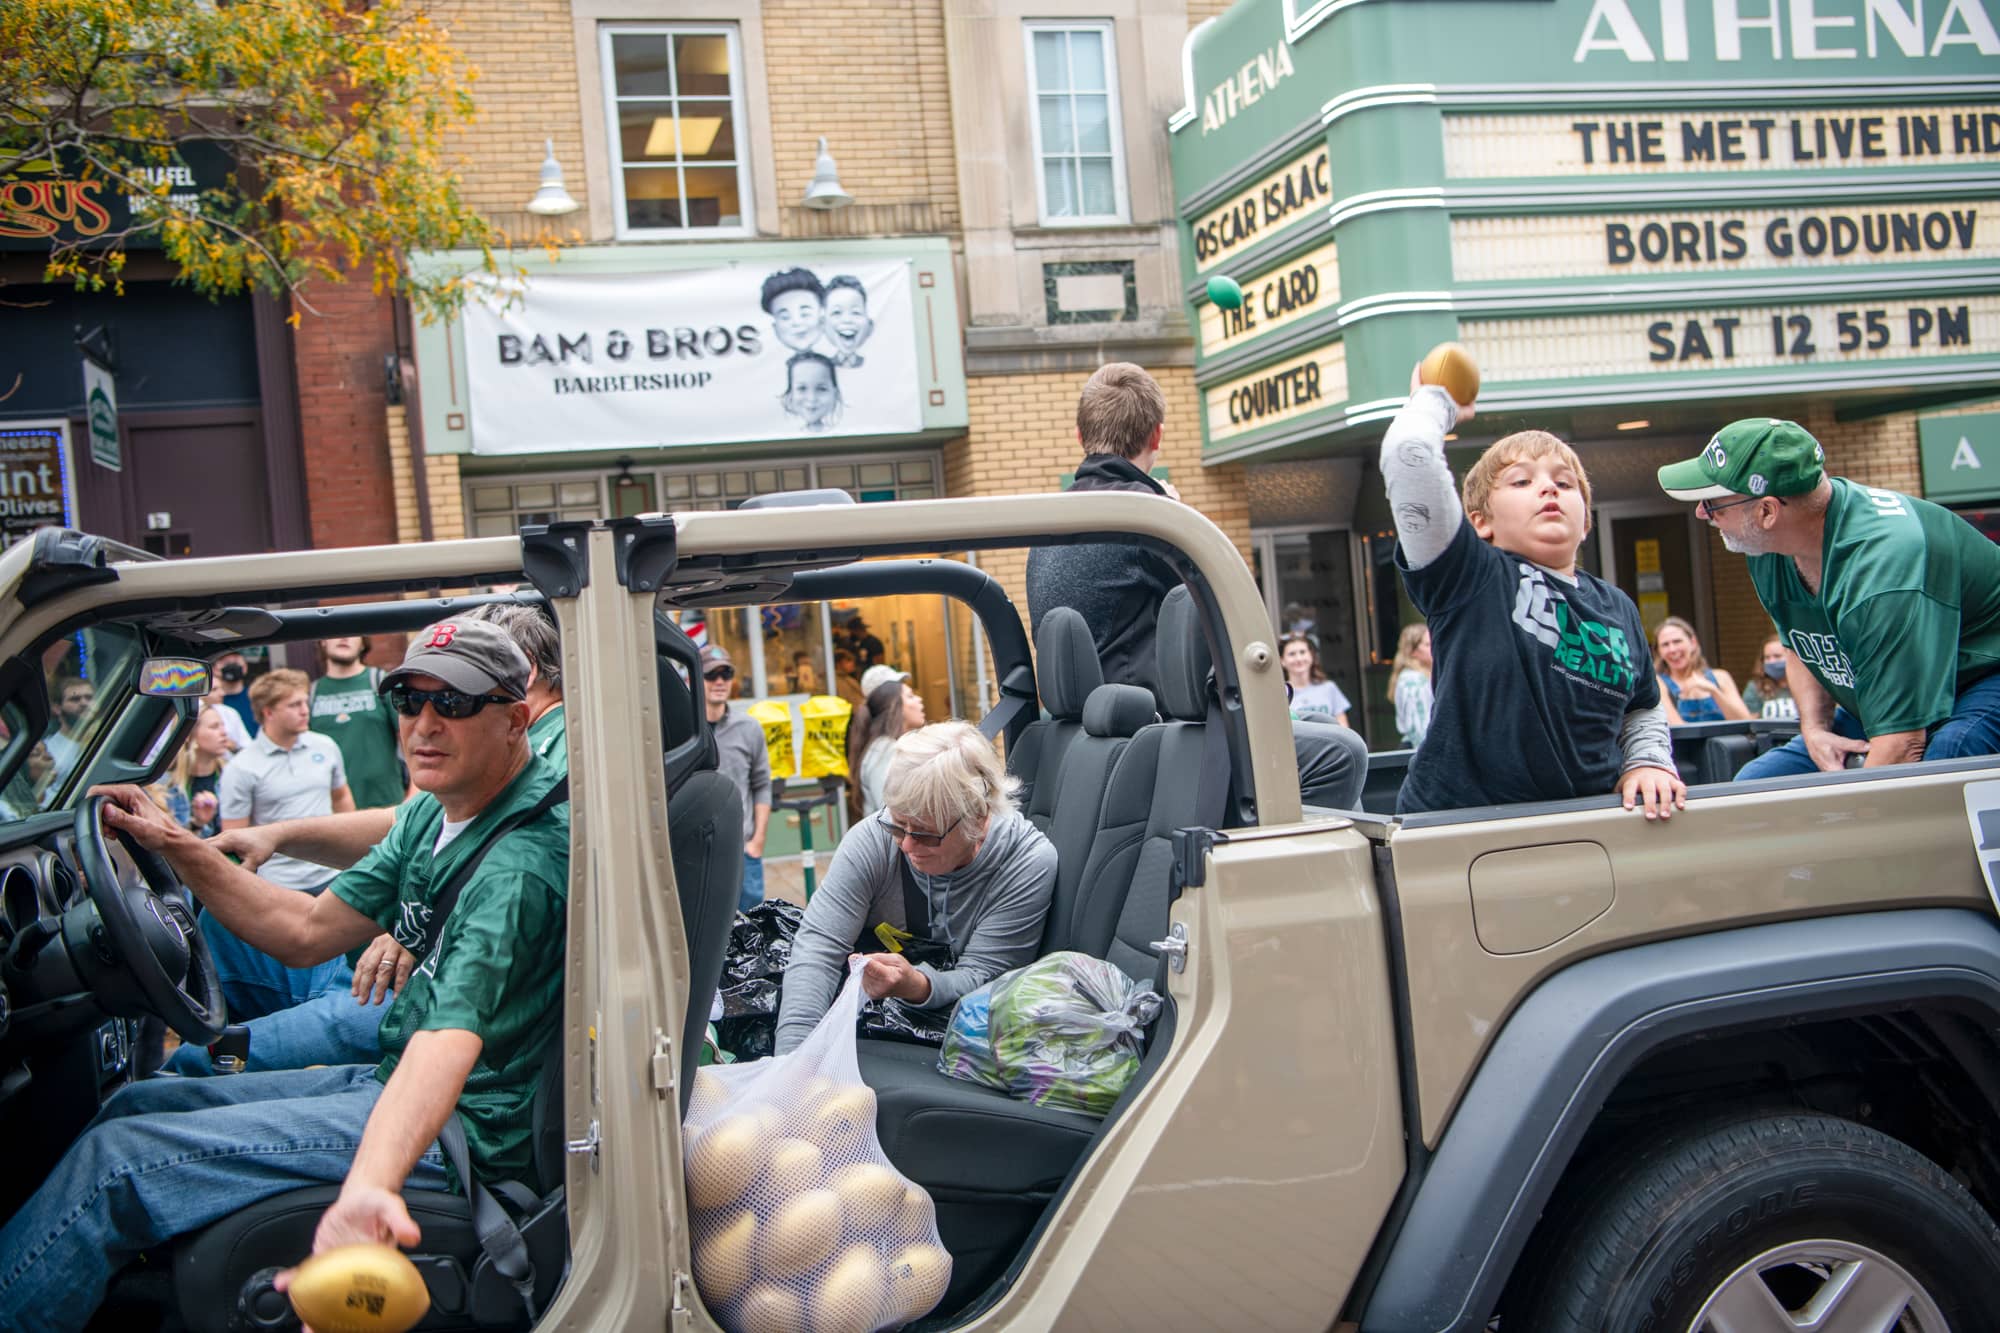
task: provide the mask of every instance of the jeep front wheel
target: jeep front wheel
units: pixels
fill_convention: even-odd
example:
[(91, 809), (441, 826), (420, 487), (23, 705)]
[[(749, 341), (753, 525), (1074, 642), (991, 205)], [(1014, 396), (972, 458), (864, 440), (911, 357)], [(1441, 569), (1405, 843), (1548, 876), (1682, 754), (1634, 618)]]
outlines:
[(1569, 1182), (1527, 1257), (1503, 1314), (1502, 1329), (1540, 1333), (1772, 1333), (1804, 1329), (1839, 1333), (1995, 1333), (2000, 1323), (1989, 1296), (2000, 1281), (2000, 1230), (1959, 1182), (1909, 1146), (1869, 1128), (1826, 1116), (1789, 1114), (1713, 1123), (1626, 1150), (1606, 1174)]

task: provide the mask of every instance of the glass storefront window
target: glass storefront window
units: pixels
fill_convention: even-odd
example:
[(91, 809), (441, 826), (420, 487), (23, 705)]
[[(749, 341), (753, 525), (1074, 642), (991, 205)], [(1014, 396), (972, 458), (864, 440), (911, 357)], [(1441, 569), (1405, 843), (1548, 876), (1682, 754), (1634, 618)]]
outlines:
[(464, 484), (464, 502), (469, 536), (512, 536), (524, 524), (633, 515), (661, 510), (706, 511), (734, 509), (753, 496), (825, 487), (847, 491), (863, 503), (942, 496), (940, 461), (932, 454), (829, 463), (755, 463), (739, 466), (607, 471), (598, 476), (471, 478)]

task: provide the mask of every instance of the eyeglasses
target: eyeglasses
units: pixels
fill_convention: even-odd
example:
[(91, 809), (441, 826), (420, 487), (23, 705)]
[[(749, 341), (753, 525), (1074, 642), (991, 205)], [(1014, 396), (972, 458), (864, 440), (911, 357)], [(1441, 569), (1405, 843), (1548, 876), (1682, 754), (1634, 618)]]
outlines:
[(454, 689), (422, 690), (402, 685), (393, 685), (382, 693), (390, 705), (405, 717), (417, 718), (429, 703), (441, 717), (451, 720), (462, 720), (478, 713), (489, 703), (509, 704), (516, 701), (505, 696), (472, 694)]
[(1771, 498), (1782, 506), (1785, 502), (1782, 497), (1750, 496), (1720, 504), (1710, 500), (1699, 501), (1697, 508), (1699, 513), (1711, 516), (1717, 513), (1740, 506), (1757, 503), (1760, 499)]
[(703, 678), (708, 681), (725, 681), (733, 679), (735, 675), (735, 671), (732, 665), (719, 665), (703, 671)]
[(892, 836), (892, 840), (899, 844), (906, 839), (921, 847), (936, 848), (962, 823), (965, 816), (962, 815), (943, 830), (936, 833), (924, 833), (902, 827), (889, 820), (885, 815), (883, 823)]

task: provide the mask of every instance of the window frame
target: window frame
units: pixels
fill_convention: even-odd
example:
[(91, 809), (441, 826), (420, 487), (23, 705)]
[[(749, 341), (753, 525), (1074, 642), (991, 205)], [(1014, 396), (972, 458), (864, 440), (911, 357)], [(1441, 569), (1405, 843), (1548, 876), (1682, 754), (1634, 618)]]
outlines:
[[(604, 105), (606, 141), (612, 201), (613, 239), (647, 241), (670, 240), (707, 240), (756, 236), (755, 197), (744, 84), (747, 73), (739, 24), (732, 22), (624, 22), (600, 24), (597, 31), (600, 80)], [(739, 204), (737, 225), (707, 227), (635, 227), (629, 224), (624, 175), (629, 166), (624, 160), (618, 111), (620, 100), (613, 51), (617, 36), (657, 36), (669, 40), (678, 35), (722, 36), (727, 44), (730, 62), (730, 111), (737, 138), (736, 172)], [(675, 168), (681, 172), (683, 212), (685, 218), (685, 172), (690, 168), (686, 157), (679, 156)], [(633, 100), (656, 101), (669, 99), (635, 96)], [(668, 95), (677, 105), (680, 98)]]
[[(1025, 76), (1028, 94), (1033, 172), (1039, 224), (1044, 227), (1096, 227), (1128, 224), (1131, 216), (1127, 159), (1125, 149), (1115, 19), (1029, 19), (1022, 23)], [(1039, 85), (1034, 49), (1035, 35), (1046, 32), (1071, 33), (1093, 30), (1103, 38), (1106, 63), (1106, 93), (1115, 203), (1115, 212), (1064, 217), (1051, 215), (1046, 188), (1046, 157), (1041, 131), (1040, 99), (1045, 95)], [(1079, 154), (1073, 151), (1061, 155), (1075, 163)], [(1073, 86), (1062, 91), (1073, 100), (1077, 93)]]

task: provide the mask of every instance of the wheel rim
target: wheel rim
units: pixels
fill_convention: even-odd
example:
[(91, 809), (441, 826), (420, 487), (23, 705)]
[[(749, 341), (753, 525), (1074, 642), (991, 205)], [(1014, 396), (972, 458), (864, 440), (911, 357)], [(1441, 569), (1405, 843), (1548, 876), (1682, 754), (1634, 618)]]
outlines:
[(1935, 1301), (1905, 1269), (1877, 1251), (1840, 1240), (1805, 1240), (1770, 1249), (1742, 1265), (1718, 1286), (1689, 1327), (1690, 1333), (1947, 1333), (1950, 1329)]

